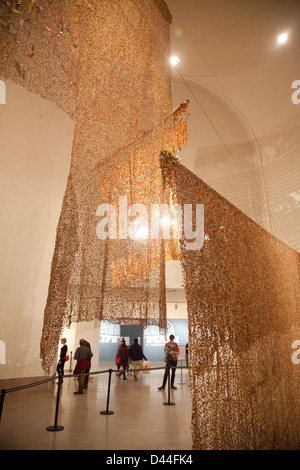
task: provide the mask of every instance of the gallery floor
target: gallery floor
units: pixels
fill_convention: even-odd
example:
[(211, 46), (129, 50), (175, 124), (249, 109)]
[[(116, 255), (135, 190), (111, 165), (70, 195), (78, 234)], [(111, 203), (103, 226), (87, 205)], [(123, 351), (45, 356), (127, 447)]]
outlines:
[[(108, 373), (91, 375), (88, 388), (83, 395), (73, 395), (77, 388), (77, 378), (65, 378), (62, 385), (57, 424), (64, 427), (62, 431), (48, 431), (46, 427), (54, 425), (56, 408), (57, 386), (55, 382), (46, 385), (5, 394), (4, 403), (0, 428), (0, 450), (191, 450), (192, 444), (190, 425), (191, 421), (191, 406), (188, 371), (178, 369), (176, 373), (176, 382), (177, 390), (170, 390), (170, 401), (176, 405), (164, 405), (168, 400), (168, 390), (158, 391), (158, 387), (162, 384), (163, 370), (152, 370), (149, 374), (139, 373), (139, 381), (134, 381), (133, 375), (129, 375), (126, 381), (112, 374), (109, 410), (115, 412), (110, 415), (99, 414), (107, 409)], [(114, 363), (99, 363), (99, 370), (115, 369)], [(153, 367), (162, 367), (164, 363), (154, 363)]]

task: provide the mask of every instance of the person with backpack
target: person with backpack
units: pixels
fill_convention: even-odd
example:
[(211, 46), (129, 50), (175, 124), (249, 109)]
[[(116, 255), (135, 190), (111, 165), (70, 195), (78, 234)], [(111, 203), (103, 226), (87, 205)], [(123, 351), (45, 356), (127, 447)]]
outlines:
[(120, 377), (123, 373), (123, 379), (126, 380), (127, 380), (126, 375), (126, 370), (128, 366), (129, 356), (129, 352), (126, 345), (126, 341), (123, 339), (119, 348), (117, 355), (118, 356), (120, 360), (119, 362), (120, 368), (123, 367), (123, 371), (121, 371), (116, 375)]
[(83, 394), (84, 381), (84, 377), (83, 373), (90, 369), (90, 362), (93, 354), (90, 348), (86, 345), (86, 341), (82, 338), (79, 343), (79, 347), (76, 349), (75, 353), (74, 358), (77, 362), (75, 368), (73, 372), (74, 375), (78, 375), (78, 391), (74, 392), (74, 394)]

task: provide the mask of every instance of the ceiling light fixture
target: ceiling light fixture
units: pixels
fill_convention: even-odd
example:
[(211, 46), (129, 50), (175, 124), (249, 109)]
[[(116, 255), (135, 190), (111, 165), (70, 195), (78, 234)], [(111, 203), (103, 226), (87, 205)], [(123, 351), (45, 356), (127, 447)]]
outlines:
[(277, 42), (280, 44), (282, 44), (286, 42), (288, 38), (288, 34), (287, 33), (284, 33), (280, 34), (277, 38)]
[(180, 61), (180, 59), (176, 56), (172, 56), (170, 59), (170, 61), (172, 65), (177, 65)]

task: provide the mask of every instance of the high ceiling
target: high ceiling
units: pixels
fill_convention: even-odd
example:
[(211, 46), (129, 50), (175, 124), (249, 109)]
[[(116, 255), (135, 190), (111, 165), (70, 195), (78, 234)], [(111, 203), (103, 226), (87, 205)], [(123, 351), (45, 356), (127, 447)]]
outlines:
[[(300, 103), (291, 101), (297, 92), (291, 85), (300, 78), (300, 0), (165, 0), (173, 18), (171, 26), (171, 55), (176, 55), (180, 60), (179, 64), (172, 67), (173, 103), (174, 107), (186, 99), (190, 99), (189, 136), (188, 146), (179, 153), (182, 163), (253, 219), (283, 241), (300, 251)], [(288, 33), (287, 41), (281, 44), (276, 41), (281, 33)]]

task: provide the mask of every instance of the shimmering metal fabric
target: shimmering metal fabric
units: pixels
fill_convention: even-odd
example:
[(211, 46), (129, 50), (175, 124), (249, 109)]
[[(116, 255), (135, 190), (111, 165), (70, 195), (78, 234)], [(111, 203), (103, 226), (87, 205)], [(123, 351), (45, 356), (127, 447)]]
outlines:
[[(51, 101), (76, 121), (69, 176), (58, 227), (41, 342), (41, 357), (44, 370), (49, 373), (62, 330), (72, 322), (100, 319), (144, 326), (155, 322), (163, 329), (166, 325), (165, 260), (170, 254), (162, 239), (143, 243), (121, 238), (101, 240), (96, 236), (98, 206), (105, 203), (114, 204), (119, 216), (118, 197), (126, 194), (129, 204), (142, 203), (148, 208), (151, 204), (166, 201), (172, 196), (174, 204), (204, 204), (205, 224), (205, 244), (199, 251), (187, 251), (184, 236), (180, 241), (180, 253), (175, 248), (175, 257), (181, 258), (184, 272), (189, 324), (190, 380), (192, 403), (193, 449), (296, 449), (300, 448), (299, 427), (299, 388), (291, 358), (293, 341), (300, 339), (300, 287), (299, 254), (272, 236), (186, 169), (169, 153), (187, 142), (186, 119), (172, 119), (170, 70), (168, 65), (170, 16), (162, 0), (20, 0), (0, 2), (0, 75)], [(160, 162), (160, 150), (165, 151)]]
[(183, 166), (171, 154), (165, 153), (162, 157), (162, 166), (166, 183), (171, 187), (175, 202), (179, 204), (204, 204), (204, 246), (198, 251), (187, 250), (185, 236), (180, 241), (188, 310), (190, 364), (190, 381), (192, 401), (192, 423), (193, 445), (195, 449), (299, 449), (300, 443), (299, 383), (296, 365), (292, 363), (293, 342), (300, 338), (300, 254), (277, 239), (249, 218)]
[[(159, 159), (161, 148), (172, 149), (172, 115), (169, 55), (169, 25), (171, 17), (163, 1), (89, 0), (24, 0), (20, 2), (0, 2), (1, 32), (1, 76), (10, 79), (49, 100), (68, 113), (76, 122), (69, 175), (58, 226), (41, 341), (41, 356), (43, 369), (49, 374), (62, 330), (72, 322), (88, 321), (96, 318), (145, 326), (153, 321), (163, 329), (166, 325), (165, 278), (165, 253), (163, 241), (142, 244), (130, 239), (99, 239), (96, 232), (98, 222), (97, 209), (101, 204), (113, 204), (118, 214), (118, 197), (126, 195), (128, 205), (141, 203), (148, 207), (153, 203), (159, 203), (163, 188)], [(121, 282), (112, 283), (121, 276), (115, 268), (121, 265), (120, 258), (124, 261)], [(153, 260), (158, 257), (153, 270)]]

